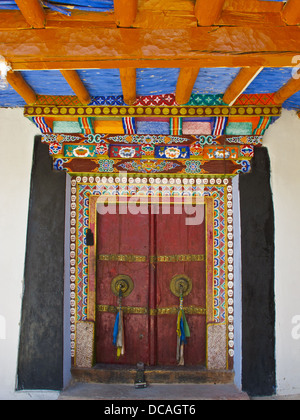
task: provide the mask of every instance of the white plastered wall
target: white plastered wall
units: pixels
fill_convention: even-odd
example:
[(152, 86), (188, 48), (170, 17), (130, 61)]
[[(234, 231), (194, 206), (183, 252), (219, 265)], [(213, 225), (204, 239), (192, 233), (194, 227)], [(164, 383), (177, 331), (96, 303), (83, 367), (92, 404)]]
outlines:
[[(23, 289), (25, 253), (26, 247), (27, 225), (34, 138), (40, 132), (37, 127), (23, 116), (23, 109), (6, 109), (0, 108), (0, 164), (2, 181), (0, 192), (0, 400), (31, 398), (33, 393), (15, 393), (16, 381), (21, 310)], [(39, 393), (42, 398), (44, 393)]]
[[(21, 309), (22, 298), (29, 198), (34, 136), (41, 133), (36, 127), (23, 117), (23, 109), (0, 109), (0, 164), (2, 179), (0, 194), (0, 393), (0, 399), (21, 398), (55, 398), (56, 394), (46, 393), (15, 393)], [(300, 120), (294, 112), (284, 111), (282, 117), (270, 127), (264, 139), (264, 143), (268, 148), (271, 161), (271, 177), (275, 214), (275, 278), (276, 300), (276, 346), (277, 390), (278, 394), (300, 393), (300, 223), (300, 188), (298, 178), (298, 165), (300, 153)]]
[(275, 216), (275, 279), (276, 313), (276, 362), (277, 394), (281, 395), (288, 394), (300, 394), (300, 388), (300, 186), (298, 178), (299, 170), (300, 142), (300, 120), (295, 112), (284, 110), (280, 119), (275, 122), (268, 130), (264, 138), (264, 145), (268, 148), (271, 164), (271, 181), (273, 196)]

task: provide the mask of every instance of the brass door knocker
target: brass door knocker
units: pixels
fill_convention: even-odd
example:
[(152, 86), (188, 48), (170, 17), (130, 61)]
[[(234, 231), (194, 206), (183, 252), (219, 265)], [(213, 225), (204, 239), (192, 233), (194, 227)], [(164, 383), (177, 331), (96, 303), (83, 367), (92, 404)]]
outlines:
[(113, 330), (113, 344), (117, 349), (117, 359), (118, 359), (125, 354), (125, 343), (124, 322), (122, 302), (123, 298), (129, 296), (132, 291), (134, 287), (133, 281), (129, 276), (125, 275), (118, 275), (112, 280), (111, 287), (112, 292), (118, 297), (118, 306), (119, 306)]
[(187, 343), (187, 339), (191, 335), (189, 326), (185, 315), (183, 303), (183, 298), (191, 293), (192, 287), (192, 281), (188, 276), (184, 275), (177, 275), (172, 278), (170, 286), (171, 292), (177, 297), (179, 297), (179, 306), (176, 327), (177, 340), (176, 357), (177, 362), (179, 366), (184, 366), (184, 348)]
[(184, 297), (190, 294), (192, 290), (192, 281), (187, 275), (181, 274), (182, 275), (177, 275), (172, 278), (170, 285), (170, 289), (173, 294), (177, 297)]
[(122, 274), (117, 276), (112, 280), (111, 285), (111, 289), (114, 295), (118, 296), (119, 297), (121, 292), (122, 297), (126, 297), (130, 295), (132, 292), (134, 288), (134, 284), (131, 278), (127, 275)]

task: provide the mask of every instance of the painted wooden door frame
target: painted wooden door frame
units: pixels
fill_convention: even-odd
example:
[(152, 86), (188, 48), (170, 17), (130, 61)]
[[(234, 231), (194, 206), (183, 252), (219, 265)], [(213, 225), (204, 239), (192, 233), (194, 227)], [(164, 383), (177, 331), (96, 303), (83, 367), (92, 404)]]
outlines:
[[(94, 349), (95, 315), (96, 247), (85, 245), (85, 234), (89, 228), (94, 234), (96, 230), (96, 205), (100, 196), (121, 196), (129, 193), (149, 195), (154, 193), (158, 196), (162, 195), (164, 188), (161, 176), (150, 178), (136, 186), (135, 191), (128, 180), (123, 184), (116, 178), (76, 176), (71, 179), (71, 191), (70, 246), (71, 250), (70, 269), (71, 303), (71, 353), (73, 367), (92, 367), (94, 363)], [(232, 370), (233, 366), (234, 347), (233, 326), (234, 319), (233, 300), (233, 244), (232, 187), (230, 178), (209, 177), (211, 178), (195, 178), (192, 186), (187, 186), (184, 180), (180, 180), (180, 189), (177, 183), (169, 184), (169, 193), (176, 195), (181, 188), (182, 195), (188, 191), (193, 196), (199, 195), (203, 196), (209, 210), (207, 216), (207, 232), (210, 249), (206, 250), (208, 258), (207, 283), (207, 355), (206, 366), (208, 370)]]

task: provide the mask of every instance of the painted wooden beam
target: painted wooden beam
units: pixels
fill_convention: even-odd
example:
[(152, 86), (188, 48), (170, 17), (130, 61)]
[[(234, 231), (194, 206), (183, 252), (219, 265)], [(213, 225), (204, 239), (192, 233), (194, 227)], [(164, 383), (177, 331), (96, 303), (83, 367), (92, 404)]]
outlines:
[(25, 101), (28, 105), (34, 104), (37, 100), (37, 96), (35, 92), (28, 84), (24, 79), (21, 73), (17, 72), (9, 71), (6, 77), (7, 81), (11, 86)]
[(293, 95), (299, 91), (300, 91), (300, 75), (295, 74), (297, 75), (294, 76), (295, 78), (292, 77), (289, 81), (276, 92), (273, 98), (274, 102), (279, 105), (281, 105), (288, 99)]
[(242, 68), (236, 77), (231, 84), (227, 89), (223, 97), (223, 102), (231, 106), (233, 105), (238, 98), (251, 83), (263, 69), (263, 67), (250, 67), (248, 68)]
[(295, 25), (300, 24), (300, 4), (299, 0), (288, 0), (282, 11), (282, 17), (285, 22), (289, 25)]
[(46, 15), (44, 9), (40, 0), (15, 0), (19, 8), (25, 19), (30, 26), (34, 28), (44, 28), (46, 21)]
[(88, 92), (78, 74), (75, 70), (61, 70), (61, 72), (64, 77), (78, 98), (82, 104), (86, 105), (90, 103), (91, 102), (91, 98)]
[(234, 67), (291, 67), (293, 57), (299, 54), (300, 34), (300, 28), (293, 26), (278, 27), (274, 28), (262, 25), (254, 28), (250, 26), (236, 27), (204, 27), (181, 29), (154, 30), (121, 28), (109, 29), (95, 26), (76, 29), (72, 28), (65, 28), (10, 30), (0, 30), (0, 53), (12, 66), (13, 70), (45, 70), (49, 69), (66, 70), (101, 68), (149, 68)]
[(120, 71), (120, 77), (122, 86), (124, 102), (128, 105), (133, 105), (136, 100), (136, 69), (134, 68), (121, 68)]
[[(198, 23), (194, 13), (194, 7), (187, 10), (168, 10), (146, 9), (142, 9), (142, 3), (139, 3), (139, 7), (137, 16), (132, 26), (136, 28), (153, 29), (177, 29), (182, 28), (197, 27)], [(72, 28), (75, 30), (89, 26), (94, 26), (106, 28), (116, 28), (115, 13), (84, 12), (73, 9), (71, 16), (67, 16), (57, 12), (47, 10), (47, 28)], [(275, 2), (267, 2), (270, 6), (274, 3), (281, 6), (280, 10), (275, 10), (271, 12), (241, 10), (240, 11), (224, 8), (221, 17), (218, 21), (218, 26), (260, 26), (265, 25), (273, 27), (285, 26), (281, 13), (282, 7), (281, 3)], [(20, 11), (15, 10), (11, 11), (1, 10), (0, 17), (0, 28), (3, 30), (24, 29), (28, 29), (28, 25)], [(259, 4), (264, 2), (258, 1)]]
[(192, 67), (194, 68), (187, 68), (181, 69), (179, 75), (177, 83), (176, 92), (176, 103), (179, 105), (183, 105), (188, 103), (190, 99), (192, 92), (194, 86), (198, 75), (200, 70), (200, 68), (195, 67), (197, 68)]
[(195, 9), (195, 15), (197, 19), (200, 26), (209, 26), (213, 25), (217, 22), (221, 15), (225, 1), (226, 0), (196, 0)]
[(131, 27), (133, 24), (136, 18), (138, 9), (138, 0), (114, 0), (114, 5), (115, 19), (117, 26), (122, 27)]

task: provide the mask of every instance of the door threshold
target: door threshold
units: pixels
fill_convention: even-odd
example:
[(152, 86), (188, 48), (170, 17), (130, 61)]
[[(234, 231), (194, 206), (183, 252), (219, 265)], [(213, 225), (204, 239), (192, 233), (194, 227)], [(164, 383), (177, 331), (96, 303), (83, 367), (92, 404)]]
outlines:
[[(179, 366), (163, 367), (157, 366), (153, 367), (145, 366), (145, 378), (147, 383), (152, 384), (177, 384), (181, 383), (200, 384), (230, 384), (234, 382), (234, 372), (227, 370), (215, 370), (217, 371), (208, 370), (202, 366)], [(90, 383), (117, 384), (134, 384), (136, 377), (137, 367), (132, 365), (106, 365), (98, 364), (91, 368), (71, 368), (73, 382)]]

